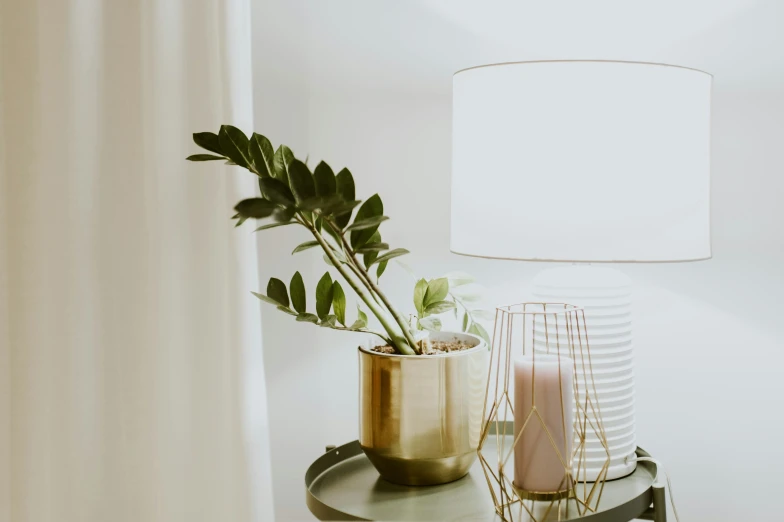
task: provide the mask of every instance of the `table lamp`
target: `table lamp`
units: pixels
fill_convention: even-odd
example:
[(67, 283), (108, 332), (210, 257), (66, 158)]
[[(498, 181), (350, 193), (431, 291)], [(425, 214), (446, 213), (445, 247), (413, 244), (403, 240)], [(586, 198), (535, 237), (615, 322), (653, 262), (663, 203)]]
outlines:
[[(458, 254), (499, 259), (560, 262), (566, 265), (545, 269), (533, 282), (534, 296), (541, 301), (570, 303), (584, 307), (593, 362), (593, 372), (611, 460), (606, 479), (620, 478), (634, 471), (633, 456), (635, 449), (631, 280), (619, 270), (596, 263), (643, 263), (696, 261), (710, 258), (710, 104), (712, 75), (694, 69), (654, 63), (582, 60), (507, 63), (474, 67), (457, 72), (453, 79), (453, 151), (451, 201), (451, 251)], [(601, 458), (587, 468), (589, 475), (599, 474)], [(601, 456), (599, 441), (587, 440), (587, 446)], [(535, 350), (546, 350), (546, 339), (537, 339)]]

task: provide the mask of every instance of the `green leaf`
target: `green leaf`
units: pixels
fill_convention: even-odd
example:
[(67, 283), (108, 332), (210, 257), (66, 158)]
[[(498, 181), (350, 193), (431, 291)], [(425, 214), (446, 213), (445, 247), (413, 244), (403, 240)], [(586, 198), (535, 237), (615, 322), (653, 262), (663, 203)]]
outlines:
[[(358, 210), (355, 217), (355, 222), (364, 220), (376, 217), (383, 216), (383, 204), (379, 195), (375, 194), (363, 203)], [(352, 247), (357, 248), (365, 244), (373, 236), (379, 225), (375, 225), (362, 230), (351, 231), (350, 240)]]
[(424, 298), (427, 290), (428, 284), (425, 279), (420, 279), (416, 284), (414, 290), (413, 302), (419, 316), (424, 318)]
[(445, 278), (438, 278), (430, 281), (427, 288), (424, 299), (424, 306), (426, 310), (429, 305), (443, 300), (447, 296), (449, 289), (448, 280)]
[(314, 171), (314, 177), (316, 192), (317, 195), (325, 197), (335, 195), (336, 193), (336, 178), (334, 173), (330, 167), (322, 160), (316, 167)]
[(420, 326), (425, 329), (431, 331), (440, 331), (442, 327), (442, 323), (440, 319), (436, 317), (427, 317), (419, 320)]
[(366, 314), (362, 311), (358, 304), (357, 307), (358, 319), (349, 327), (353, 330), (361, 329), (366, 327), (368, 323), (368, 318)]
[(250, 165), (251, 161), (248, 154), (248, 139), (244, 133), (238, 128), (228, 125), (222, 125), (218, 135), (220, 147), (225, 155), (232, 161), (238, 165), (246, 168)]
[[(352, 202), (356, 200), (355, 187), (353, 177), (349, 170), (345, 168), (336, 175), (336, 188), (337, 194), (341, 196), (346, 202)], [(350, 221), (353, 207), (340, 212), (336, 211), (334, 212), (336, 216), (335, 220), (338, 226), (342, 229), (346, 227)]]
[(312, 241), (308, 241), (303, 243), (299, 245), (292, 251), (292, 255), (296, 254), (297, 253), (320, 245), (321, 244), (317, 241), (313, 240)]
[(270, 304), (277, 305), (275, 306), (280, 306), (280, 303), (274, 299), (271, 298), (263, 294), (262, 294), (255, 292), (250, 292), (259, 299)]
[[(363, 258), (364, 264), (367, 269), (372, 265), (379, 255), (379, 251), (372, 249), (368, 252), (364, 253)], [(381, 243), (381, 235), (378, 229), (368, 241), (367, 244), (372, 244)]]
[(325, 198), (317, 196), (298, 201), (297, 208), (303, 210), (311, 210), (309, 211), (320, 209), (326, 202)]
[(236, 212), (242, 217), (247, 218), (256, 218), (258, 219), (270, 216), (277, 207), (274, 203), (260, 198), (251, 198), (239, 202), (235, 207)]
[(303, 280), (301, 274), (297, 271), (292, 277), (289, 288), (291, 297), (292, 304), (295, 310), (300, 313), (305, 313), (306, 309), (306, 292)]
[(342, 287), (338, 281), (333, 281), (333, 310), (339, 322), (345, 326), (346, 299)]
[(409, 252), (408, 250), (401, 248), (396, 249), (392, 250), (381, 255), (373, 262), (378, 263), (385, 262), (397, 257), (408, 254)]
[(277, 222), (275, 223), (271, 223), (260, 226), (259, 227), (255, 229), (255, 232), (288, 225), (297, 224), (294, 222)]
[(218, 156), (209, 154), (196, 154), (187, 157), (186, 160), (191, 161), (208, 161), (221, 160), (226, 159), (222, 156)]
[(380, 263), (379, 264), (377, 270), (377, 281), (378, 281), (387, 268), (388, 262), (389, 261), (384, 261)]
[(288, 171), (291, 163), (294, 159), (294, 156), (291, 150), (285, 145), (280, 145), (273, 156), (273, 161), (274, 177), (275, 177), (282, 182), (288, 185), (289, 181)]
[(273, 219), (282, 224), (286, 224), (291, 223), (296, 211), (295, 207), (278, 207), (273, 213)]
[(259, 185), (261, 193), (265, 198), (275, 203), (286, 206), (290, 206), (294, 205), (294, 197), (288, 186), (277, 178), (266, 177), (259, 179)]
[(249, 142), (249, 155), (256, 169), (262, 177), (269, 177), (274, 175), (274, 150), (269, 140), (264, 136), (254, 132)]
[(467, 331), (469, 322), (469, 317), (468, 313), (464, 313), (462, 323), (462, 331), (465, 332)]
[(289, 180), (291, 189), (295, 197), (295, 201), (299, 203), (314, 197), (316, 195), (313, 177), (305, 164), (295, 158), (288, 167)]
[(451, 272), (443, 276), (448, 279), (449, 287), (453, 288), (464, 285), (473, 283), (475, 282), (475, 278), (469, 274), (462, 272)]
[(319, 321), (317, 316), (313, 314), (309, 313), (299, 313), (296, 318), (297, 321), (304, 322), (309, 322), (314, 324), (318, 324)]
[(327, 316), (332, 306), (333, 296), (333, 283), (329, 272), (325, 272), (324, 276), (318, 282), (316, 290), (316, 307), (317, 315), (322, 319)]
[(362, 230), (371, 228), (375, 227), (376, 230), (381, 223), (389, 219), (387, 216), (376, 216), (363, 219), (357, 219), (350, 225), (346, 229), (347, 231), (356, 230)]
[(424, 312), (428, 315), (435, 315), (443, 313), (454, 309), (456, 306), (453, 302), (445, 300), (440, 301), (436, 302), (426, 305)]
[(481, 325), (477, 323), (473, 323), (467, 332), (477, 335), (483, 339), (489, 344), (491, 344), (490, 338), (487, 332)]
[(289, 308), (287, 307), (281, 306), (276, 307), (281, 311), (289, 315), (295, 316), (295, 318), (298, 314)]
[(362, 202), (358, 200), (352, 201), (338, 201), (339, 195), (334, 198), (329, 198), (321, 208), (323, 214), (336, 216), (335, 221), (342, 230), (346, 226), (340, 224), (339, 220), (346, 216), (350, 219), (350, 211)]
[(334, 328), (336, 325), (337, 317), (334, 315), (328, 315), (324, 317), (323, 317), (320, 323), (319, 322), (320, 326)]
[(281, 305), (287, 307), (290, 305), (286, 286), (284, 282), (276, 278), (271, 278), (268, 283), (267, 290), (267, 296), (269, 297)]
[(356, 253), (361, 253), (378, 252), (390, 249), (388, 243), (379, 242), (372, 242), (367, 244), (355, 250)]
[(202, 132), (198, 133), (193, 133), (193, 142), (200, 147), (220, 155), (223, 156), (224, 154), (220, 144), (218, 135), (211, 132)]

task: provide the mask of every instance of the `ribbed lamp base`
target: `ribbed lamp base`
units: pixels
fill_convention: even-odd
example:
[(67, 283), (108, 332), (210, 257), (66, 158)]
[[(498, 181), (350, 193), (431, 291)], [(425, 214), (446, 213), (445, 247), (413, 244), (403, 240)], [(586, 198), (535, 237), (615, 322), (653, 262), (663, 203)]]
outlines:
[[(606, 479), (621, 478), (633, 472), (636, 466), (633, 458), (636, 448), (634, 413), (634, 360), (632, 336), (631, 279), (618, 270), (604, 266), (572, 265), (548, 269), (538, 274), (533, 283), (533, 294), (537, 301), (566, 303), (584, 307), (590, 347), (593, 380), (586, 383), (581, 377), (578, 366), (578, 394), (582, 386), (595, 386), (598, 403), (595, 408), (596, 414), (601, 416), (608, 444), (610, 463)], [(587, 480), (592, 481), (597, 479), (606, 461), (606, 450), (598, 438), (589, 430), (584, 456), (587, 460)], [(534, 347), (538, 354), (548, 352), (548, 340), (542, 337), (534, 338)]]

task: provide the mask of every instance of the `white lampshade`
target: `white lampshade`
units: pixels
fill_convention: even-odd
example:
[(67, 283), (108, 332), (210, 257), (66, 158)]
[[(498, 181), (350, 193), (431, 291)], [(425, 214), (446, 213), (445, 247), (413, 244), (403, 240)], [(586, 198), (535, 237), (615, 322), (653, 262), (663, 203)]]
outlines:
[(710, 116), (711, 74), (687, 68), (647, 63), (596, 61), (552, 61), (502, 64), (466, 69), (455, 74), (453, 82), (453, 139), (451, 249), (455, 253), (487, 257), (533, 260), (616, 262), (686, 261), (710, 258)]

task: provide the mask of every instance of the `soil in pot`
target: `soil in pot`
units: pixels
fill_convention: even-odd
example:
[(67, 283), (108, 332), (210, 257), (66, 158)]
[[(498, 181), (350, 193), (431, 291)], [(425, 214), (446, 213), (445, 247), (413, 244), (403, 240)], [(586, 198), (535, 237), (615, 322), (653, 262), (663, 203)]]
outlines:
[[(467, 350), (475, 347), (475, 345), (470, 344), (467, 342), (459, 340), (445, 341), (436, 341), (423, 342), (422, 355), (436, 355), (453, 352)], [(392, 354), (396, 353), (393, 347), (388, 345), (376, 346), (371, 351), (379, 353)]]

